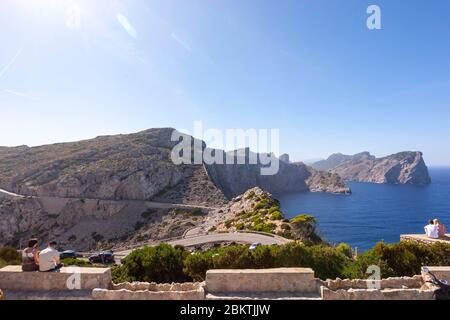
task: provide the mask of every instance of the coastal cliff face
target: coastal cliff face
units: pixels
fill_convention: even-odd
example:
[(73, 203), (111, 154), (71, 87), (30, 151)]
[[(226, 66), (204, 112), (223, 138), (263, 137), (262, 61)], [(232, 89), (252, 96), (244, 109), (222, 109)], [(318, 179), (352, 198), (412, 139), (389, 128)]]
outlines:
[[(205, 165), (208, 174), (214, 182), (224, 193), (229, 198), (235, 197), (254, 187), (259, 187), (266, 191), (274, 194), (278, 194), (286, 192), (296, 192), (304, 191), (319, 192), (342, 193), (350, 193), (350, 189), (345, 184), (339, 176), (335, 174), (320, 172), (302, 163), (291, 163), (279, 160), (279, 172), (274, 175), (261, 175), (261, 168), (266, 167), (259, 161), (255, 164), (250, 164), (251, 151), (247, 148), (239, 156), (237, 152), (232, 152), (233, 160), (234, 163), (246, 163), (242, 165), (226, 164), (219, 164)], [(260, 157), (256, 154), (253, 154), (254, 157)]]
[[(220, 208), (232, 198), (254, 187), (260, 187), (274, 193), (293, 191), (350, 192), (338, 175), (330, 173), (321, 173), (303, 164), (292, 164), (280, 161), (280, 171), (272, 176), (261, 176), (261, 164), (208, 165), (204, 163), (175, 165), (172, 161), (171, 152), (178, 141), (170, 141), (174, 128), (148, 130), (133, 134), (98, 137), (90, 140), (34, 147), (23, 146), (12, 148), (0, 147), (0, 188), (10, 193), (0, 192), (0, 244), (16, 245), (28, 237), (37, 236), (42, 240), (53, 239), (77, 249), (85, 249), (127, 241), (144, 226), (148, 232), (144, 236), (152, 239), (177, 235), (198, 222), (194, 217), (176, 214), (172, 207), (159, 208), (150, 214), (151, 218), (143, 218), (151, 206), (147, 203), (185, 204), (197, 206)], [(192, 155), (207, 148), (204, 143), (197, 140), (200, 150), (194, 149)]]
[(312, 165), (317, 169), (325, 170), (337, 174), (344, 180), (377, 183), (402, 184), (428, 184), (432, 182), (426, 165), (421, 152), (402, 152), (381, 158), (377, 158), (367, 152), (364, 152), (353, 156), (338, 154), (332, 155), (329, 159), (318, 162)]

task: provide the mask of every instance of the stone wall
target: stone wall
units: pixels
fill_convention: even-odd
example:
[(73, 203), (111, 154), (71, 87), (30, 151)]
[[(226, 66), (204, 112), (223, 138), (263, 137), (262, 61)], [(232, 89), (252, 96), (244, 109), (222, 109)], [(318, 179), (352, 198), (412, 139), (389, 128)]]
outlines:
[(151, 283), (144, 283), (136, 282), (134, 283), (126, 283), (115, 285), (114, 284), (111, 290), (101, 289), (94, 289), (92, 293), (92, 298), (95, 300), (204, 300), (205, 298), (204, 283), (161, 284)]
[(343, 289), (335, 291), (329, 289), (325, 287), (321, 287), (321, 295), (323, 300), (434, 300), (434, 290), (408, 289), (385, 289), (381, 290), (371, 289), (351, 289), (345, 290)]
[(373, 287), (375, 286), (381, 289), (385, 289), (389, 288), (393, 289), (410, 288), (420, 288), (423, 284), (423, 280), (421, 275), (417, 275), (412, 277), (400, 277), (390, 278), (378, 280), (372, 280), (356, 279), (352, 280), (348, 279), (340, 279), (323, 281), (324, 286), (325, 286), (331, 290), (348, 289), (366, 289), (372, 286)]
[(424, 244), (433, 244), (439, 242), (450, 244), (450, 234), (447, 234), (445, 238), (439, 239), (433, 239), (428, 237), (424, 234), (403, 234), (405, 235), (400, 235), (400, 241), (409, 241), (416, 242)]
[(208, 270), (206, 276), (206, 290), (211, 293), (230, 292), (290, 292), (317, 293), (319, 289), (319, 282), (314, 276), (314, 271), (309, 268), (279, 268), (277, 269), (258, 269), (235, 270)]
[(408, 277), (390, 278), (378, 280), (367, 280), (359, 279), (351, 280), (347, 279), (343, 280), (339, 279), (323, 281), (323, 285), (321, 288), (321, 295), (323, 300), (430, 300), (434, 299), (434, 292), (435, 288), (424, 284), (423, 276), (417, 275), (412, 277)]
[(110, 288), (112, 282), (110, 268), (86, 268), (66, 267), (61, 269), (60, 272), (23, 272), (20, 266), (7, 266), (0, 270), (0, 288), (4, 290), (17, 291), (59, 291), (82, 290), (91, 290), (95, 288), (101, 288), (105, 289)]
[(429, 267), (425, 267), (439, 279), (441, 280), (445, 280), (450, 282), (450, 266), (433, 266)]

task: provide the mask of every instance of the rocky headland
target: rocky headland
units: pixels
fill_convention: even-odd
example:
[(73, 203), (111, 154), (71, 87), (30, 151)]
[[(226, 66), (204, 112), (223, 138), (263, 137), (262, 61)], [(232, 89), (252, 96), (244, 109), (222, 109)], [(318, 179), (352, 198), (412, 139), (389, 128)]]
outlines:
[(354, 181), (376, 183), (403, 184), (428, 184), (432, 182), (426, 165), (422, 153), (418, 152), (402, 152), (384, 157), (377, 158), (368, 152), (364, 152), (354, 155), (333, 154), (328, 159), (317, 162), (311, 165), (317, 170), (324, 170), (338, 175), (343, 179), (347, 181)]

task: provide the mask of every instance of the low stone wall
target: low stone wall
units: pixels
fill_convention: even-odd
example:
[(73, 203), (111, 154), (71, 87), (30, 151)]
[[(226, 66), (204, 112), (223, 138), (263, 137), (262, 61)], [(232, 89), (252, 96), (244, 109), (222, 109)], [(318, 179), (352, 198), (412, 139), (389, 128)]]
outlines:
[(408, 277), (390, 278), (378, 280), (367, 280), (359, 279), (351, 280), (347, 279), (343, 280), (340, 279), (324, 281), (321, 290), (321, 295), (323, 300), (433, 300), (435, 288), (424, 284), (423, 276), (417, 275), (412, 277)]
[(343, 289), (335, 291), (329, 289), (325, 287), (321, 287), (321, 295), (323, 300), (434, 300), (434, 290), (408, 289), (386, 289), (382, 290), (370, 289), (351, 289), (345, 290)]
[(450, 234), (447, 234), (445, 238), (435, 239), (430, 238), (423, 234), (403, 234), (405, 235), (400, 235), (400, 241), (411, 241), (426, 244), (432, 244), (442, 242), (440, 243), (445, 243), (450, 244)]
[(161, 284), (151, 283), (144, 283), (136, 282), (134, 283), (126, 283), (115, 285), (114, 284), (111, 290), (99, 289), (94, 289), (92, 293), (92, 298), (95, 300), (204, 300), (205, 296), (204, 283)]
[(381, 289), (396, 289), (415, 288), (419, 288), (424, 284), (423, 279), (421, 275), (417, 275), (412, 277), (399, 277), (376, 280), (354, 279), (355, 280), (345, 279), (340, 279), (323, 281), (324, 286), (325, 286), (331, 290), (350, 289), (367, 289), (375, 286)]
[(7, 266), (0, 270), (0, 288), (4, 290), (15, 291), (60, 291), (83, 290), (91, 290), (95, 288), (101, 288), (108, 289), (112, 284), (110, 268), (88, 268), (66, 267), (62, 268), (59, 272), (23, 272), (20, 266)]
[(208, 270), (206, 276), (206, 290), (210, 293), (233, 292), (287, 292), (318, 293), (320, 284), (314, 276), (314, 271), (309, 268), (281, 268), (277, 269), (262, 269), (226, 270)]
[(445, 280), (450, 282), (450, 266), (432, 266), (428, 267), (425, 267), (439, 279), (441, 280)]

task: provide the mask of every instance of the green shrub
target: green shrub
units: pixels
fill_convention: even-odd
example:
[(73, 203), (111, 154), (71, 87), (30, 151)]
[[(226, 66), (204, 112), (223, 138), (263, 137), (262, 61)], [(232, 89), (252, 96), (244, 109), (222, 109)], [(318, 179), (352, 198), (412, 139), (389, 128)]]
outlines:
[(268, 214), (271, 214), (275, 212), (280, 211), (280, 207), (278, 206), (273, 206), (268, 210)]
[(283, 220), (284, 218), (283, 214), (279, 211), (274, 211), (271, 215), (270, 220)]
[(211, 251), (205, 253), (201, 252), (192, 254), (186, 257), (184, 261), (184, 270), (183, 268), (184, 273), (190, 277), (195, 281), (204, 281), (207, 270), (214, 268), (213, 255), (214, 253)]
[(111, 274), (113, 283), (117, 284), (122, 283), (129, 282), (133, 281), (130, 276), (129, 276), (127, 267), (123, 265), (115, 265), (111, 267)]
[(301, 214), (291, 219), (290, 221), (292, 224), (301, 223), (316, 223), (316, 219), (312, 216), (305, 214)]
[(235, 225), (237, 231), (238, 230), (242, 230), (246, 227), (245, 226), (243, 223), (239, 223)]
[(4, 260), (0, 258), (0, 269), (8, 265), (5, 260)]
[(375, 254), (379, 256), (381, 261), (384, 261), (389, 268), (397, 276), (412, 276), (416, 274), (420, 274), (421, 267), (425, 265), (441, 266), (450, 265), (450, 244), (436, 243), (432, 245), (412, 242), (401, 242), (396, 244), (392, 244), (378, 243), (373, 249)]
[(348, 278), (367, 278), (366, 269), (372, 265), (378, 265), (381, 269), (382, 278), (393, 276), (411, 276), (420, 273), (420, 266), (425, 265), (450, 265), (450, 245), (446, 244), (425, 245), (416, 243), (378, 244), (372, 249), (360, 255), (355, 259), (351, 258), (351, 251), (349, 245), (343, 244), (333, 247), (322, 244), (318, 245), (292, 242), (282, 246), (260, 246), (250, 251), (247, 245), (236, 245), (217, 248), (202, 252), (191, 254), (180, 247), (173, 247), (164, 243), (157, 247), (135, 250), (123, 261), (123, 265), (119, 267), (113, 267), (112, 272), (114, 282), (136, 281), (179, 282), (194, 280), (199, 281), (204, 280), (207, 269), (237, 269), (287, 267), (308, 267), (314, 269), (316, 277), (323, 279)]
[(228, 246), (219, 248), (213, 255), (213, 265), (214, 269), (245, 269), (250, 268), (254, 265), (251, 253), (247, 246)]
[(372, 265), (376, 265), (380, 267), (381, 271), (381, 276), (384, 278), (391, 276), (394, 276), (393, 272), (388, 267), (372, 249), (360, 255), (353, 261), (344, 267), (342, 274), (342, 278), (357, 279), (364, 279), (368, 277), (368, 274), (366, 274), (368, 267)]
[(261, 222), (256, 224), (250, 229), (253, 231), (264, 232), (268, 233), (272, 233), (273, 231), (276, 227), (276, 225), (272, 223), (270, 223), (266, 224)]
[(314, 270), (316, 276), (322, 279), (334, 279), (342, 276), (342, 273), (346, 265), (352, 262), (348, 257), (339, 251), (334, 248), (328, 246), (322, 245), (307, 246), (307, 251), (309, 251), (311, 261), (305, 263)]
[(352, 249), (351, 248), (348, 244), (344, 243), (340, 243), (336, 248), (337, 251), (342, 253), (348, 257), (351, 258), (353, 257)]
[(249, 250), (248, 246), (233, 246), (225, 247), (212, 251), (197, 253), (186, 258), (185, 263), (185, 273), (196, 280), (200, 281), (204, 280), (207, 269), (239, 269), (254, 268), (259, 269), (263, 268), (284, 267), (311, 267), (315, 271), (317, 276), (323, 279), (330, 278), (335, 278), (341, 275), (344, 268), (350, 261), (350, 259), (332, 247), (320, 246), (313, 246), (309, 247), (299, 243), (292, 243), (282, 246), (259, 246), (254, 251)]
[(387, 244), (380, 242), (372, 249), (360, 255), (349, 265), (343, 271), (343, 276), (350, 278), (367, 278), (366, 270), (371, 265), (376, 265), (380, 267), (382, 278), (392, 277), (411, 276), (420, 274), (422, 266), (428, 265), (435, 266), (444, 266), (450, 264), (450, 245), (442, 243), (431, 244), (422, 244), (415, 242), (403, 242), (392, 244)]
[(183, 262), (185, 258), (189, 253), (181, 246), (177, 246), (173, 247), (167, 244), (161, 244), (156, 247), (147, 247), (135, 250), (121, 262), (127, 270), (127, 273), (131, 280), (136, 281), (141, 281), (162, 283), (179, 282), (189, 281), (190, 279), (183, 272)]
[(4, 260), (7, 263), (11, 265), (12, 264), (21, 264), (21, 254), (15, 249), (11, 247), (1, 247), (0, 250), (0, 259)]
[(88, 261), (80, 259), (72, 258), (65, 258), (67, 259), (62, 259), (61, 262), (66, 266), (72, 266), (85, 267), (87, 266), (92, 267), (92, 264)]

